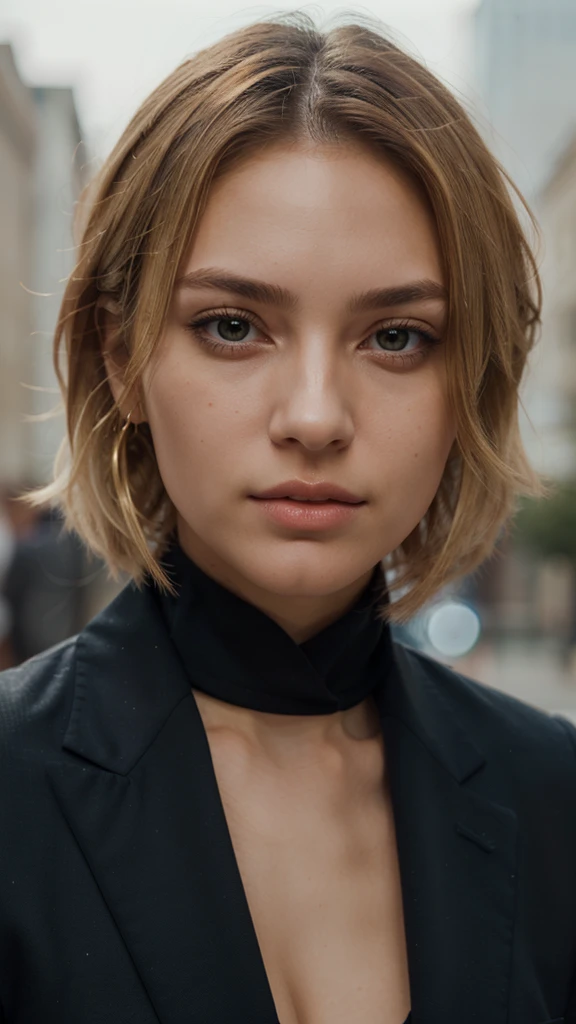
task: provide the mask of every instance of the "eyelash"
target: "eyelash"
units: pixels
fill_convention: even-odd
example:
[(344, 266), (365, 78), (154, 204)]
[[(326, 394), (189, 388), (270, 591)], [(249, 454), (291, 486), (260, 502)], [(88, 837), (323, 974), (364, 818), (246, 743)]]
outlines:
[[(211, 322), (226, 319), (232, 319), (244, 321), (260, 329), (256, 318), (246, 311), (223, 308), (213, 311), (209, 314), (193, 319), (186, 324), (186, 329), (205, 347), (220, 354), (224, 354), (228, 357), (233, 358), (235, 353), (241, 354), (254, 345), (253, 341), (228, 342), (224, 340), (220, 342), (216, 341), (201, 330)], [(434, 346), (441, 342), (440, 338), (406, 320), (399, 320), (392, 323), (388, 322), (377, 328), (368, 337), (383, 330), (410, 330), (425, 340), (425, 349), (414, 353), (391, 352), (372, 350), (381, 361), (399, 363), (403, 365), (422, 361)]]

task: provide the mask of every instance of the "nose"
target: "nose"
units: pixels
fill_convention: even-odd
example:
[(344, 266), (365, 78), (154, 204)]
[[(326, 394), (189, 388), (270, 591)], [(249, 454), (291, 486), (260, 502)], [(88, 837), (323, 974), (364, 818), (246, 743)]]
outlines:
[(282, 366), (275, 383), (269, 431), (271, 440), (278, 445), (299, 444), (310, 451), (320, 451), (330, 446), (336, 449), (345, 448), (350, 444), (354, 434), (354, 422), (349, 374), (345, 365), (338, 365), (336, 357), (327, 351), (320, 351), (318, 346), (315, 352), (310, 352), (295, 359), (290, 367)]

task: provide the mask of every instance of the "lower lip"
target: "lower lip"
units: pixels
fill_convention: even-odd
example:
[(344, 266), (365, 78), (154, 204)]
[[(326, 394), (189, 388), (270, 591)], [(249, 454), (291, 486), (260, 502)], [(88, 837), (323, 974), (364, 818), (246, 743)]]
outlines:
[(334, 501), (322, 503), (305, 502), (285, 498), (271, 499), (252, 498), (260, 506), (266, 515), (279, 525), (309, 530), (320, 530), (345, 524), (351, 521), (366, 502), (351, 504)]

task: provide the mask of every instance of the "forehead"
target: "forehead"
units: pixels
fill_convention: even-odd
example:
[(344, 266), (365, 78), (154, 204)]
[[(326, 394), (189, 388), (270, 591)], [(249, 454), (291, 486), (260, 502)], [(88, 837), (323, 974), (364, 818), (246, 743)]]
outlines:
[(276, 144), (246, 159), (214, 182), (183, 269), (190, 270), (202, 265), (226, 265), (229, 269), (270, 278), (283, 271), (297, 276), (300, 267), (309, 280), (311, 265), (316, 275), (355, 276), (386, 274), (388, 283), (427, 277), (443, 281), (442, 261), (434, 217), (429, 202), (418, 184), (387, 157), (357, 145), (321, 146)]

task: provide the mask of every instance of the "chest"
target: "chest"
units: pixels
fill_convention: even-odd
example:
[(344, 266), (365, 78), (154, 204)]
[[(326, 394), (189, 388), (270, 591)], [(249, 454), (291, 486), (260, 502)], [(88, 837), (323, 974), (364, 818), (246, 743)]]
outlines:
[(378, 745), (362, 751), (362, 760), (352, 764), (335, 752), (322, 764), (295, 763), (290, 772), (255, 761), (229, 736), (208, 735), (213, 764), (230, 835), (280, 1024), (347, 1024), (354, 1019), (366, 1024), (403, 1024), (411, 1009), (398, 860), (391, 805), (382, 780), (382, 752)]

